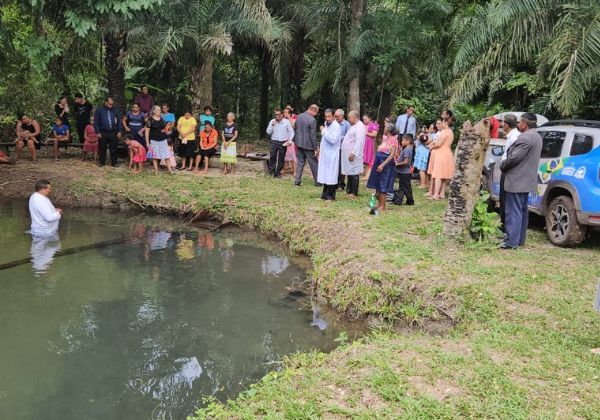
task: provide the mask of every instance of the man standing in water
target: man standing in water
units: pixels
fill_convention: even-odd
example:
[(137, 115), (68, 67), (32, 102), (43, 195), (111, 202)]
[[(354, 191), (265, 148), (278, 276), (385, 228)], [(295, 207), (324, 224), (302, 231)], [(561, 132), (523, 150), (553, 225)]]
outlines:
[(30, 233), (35, 237), (44, 237), (56, 234), (62, 213), (62, 209), (54, 207), (48, 196), (52, 190), (50, 181), (45, 180), (38, 180), (35, 185), (35, 191), (31, 196), (29, 200), (29, 208), (31, 219), (31, 229)]

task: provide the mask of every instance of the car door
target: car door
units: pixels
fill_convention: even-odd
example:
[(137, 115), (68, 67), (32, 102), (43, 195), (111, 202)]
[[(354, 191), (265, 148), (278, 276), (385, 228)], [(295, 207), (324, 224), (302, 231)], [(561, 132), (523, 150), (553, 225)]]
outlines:
[(543, 142), (538, 172), (538, 187), (536, 192), (529, 195), (528, 205), (535, 210), (539, 210), (545, 193), (548, 185), (552, 178), (553, 174), (562, 169), (564, 158), (569, 153), (568, 148), (571, 143), (569, 136), (573, 134), (565, 130), (537, 130), (542, 137)]

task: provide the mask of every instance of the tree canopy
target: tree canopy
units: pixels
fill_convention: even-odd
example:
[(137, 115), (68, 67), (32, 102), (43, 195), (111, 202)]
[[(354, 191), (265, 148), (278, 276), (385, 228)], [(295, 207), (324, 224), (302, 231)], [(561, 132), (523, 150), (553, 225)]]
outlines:
[(472, 117), (498, 110), (531, 110), (552, 117), (598, 118), (600, 89), (600, 3), (590, 0), (473, 0), (332, 0), (235, 0), (228, 2), (212, 0), (35, 0), (17, 1), (1, 0), (0, 5), (0, 64), (4, 70), (0, 76), (0, 123), (12, 120), (20, 111), (49, 116), (58, 95), (82, 92), (95, 103), (109, 92), (121, 108), (128, 107), (140, 84), (147, 84), (155, 98), (169, 102), (176, 113), (212, 104), (220, 116), (231, 110), (237, 113), (241, 122), (258, 134), (273, 108), (291, 104), (299, 111), (312, 101), (324, 106), (358, 109), (380, 119), (413, 103), (422, 122), (430, 122), (442, 107), (453, 107), (461, 116)]

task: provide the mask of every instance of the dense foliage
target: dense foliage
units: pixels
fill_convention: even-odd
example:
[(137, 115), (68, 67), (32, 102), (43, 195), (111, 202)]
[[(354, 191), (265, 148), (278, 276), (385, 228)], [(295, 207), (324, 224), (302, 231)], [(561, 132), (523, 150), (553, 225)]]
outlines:
[(228, 110), (237, 113), (246, 133), (259, 133), (273, 108), (290, 103), (299, 111), (311, 101), (327, 107), (359, 107), (380, 120), (399, 111), (409, 103), (415, 104), (420, 122), (430, 123), (444, 106), (456, 109), (461, 118), (475, 118), (500, 110), (531, 110), (550, 116), (598, 118), (600, 91), (600, 3), (589, 0), (466, 0), (332, 0), (235, 0), (228, 2), (212, 0), (33, 0), (19, 1), (1, 0), (0, 13), (0, 124), (11, 124), (19, 113), (27, 112), (43, 119), (49, 118), (58, 95), (82, 92), (95, 103), (109, 92), (121, 108), (129, 105), (140, 84), (147, 83), (156, 99), (169, 102), (177, 113), (212, 102), (221, 119)]

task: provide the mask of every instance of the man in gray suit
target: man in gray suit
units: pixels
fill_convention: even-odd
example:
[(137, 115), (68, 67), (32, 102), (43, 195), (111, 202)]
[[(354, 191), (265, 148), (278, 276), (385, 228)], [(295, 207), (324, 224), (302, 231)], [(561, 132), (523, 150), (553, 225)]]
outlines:
[(309, 106), (307, 110), (298, 116), (295, 125), (295, 131), (294, 142), (297, 147), (297, 165), (295, 177), (295, 185), (300, 186), (303, 172), (306, 161), (308, 160), (311, 171), (316, 184), (318, 164), (316, 149), (317, 151), (316, 132), (317, 126), (315, 118), (319, 111), (319, 107), (314, 104)]
[(514, 249), (525, 244), (528, 222), (528, 196), (530, 192), (535, 192), (537, 188), (537, 174), (543, 141), (540, 135), (534, 129), (537, 124), (537, 118), (535, 114), (529, 113), (523, 113), (517, 128), (521, 133), (518, 138), (507, 150), (505, 159), (501, 160), (500, 167), (505, 179), (504, 188), (506, 192), (505, 211), (505, 228), (507, 236), (505, 241), (500, 247), (504, 249)]

